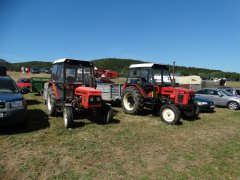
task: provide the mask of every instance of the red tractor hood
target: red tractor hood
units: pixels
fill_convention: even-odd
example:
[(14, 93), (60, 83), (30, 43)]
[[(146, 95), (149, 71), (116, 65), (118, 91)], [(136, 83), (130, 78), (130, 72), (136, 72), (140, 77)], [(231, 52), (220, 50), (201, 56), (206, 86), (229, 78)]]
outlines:
[(101, 96), (102, 92), (101, 94), (101, 91), (95, 89), (90, 87), (84, 87), (80, 86), (82, 87), (77, 87), (75, 90), (75, 94), (76, 94), (80, 95), (85, 94), (89, 96), (90, 95)]
[(192, 90), (181, 88), (167, 87), (163, 87), (162, 90), (165, 92), (170, 92), (182, 94), (189, 94), (193, 95), (196, 93)]

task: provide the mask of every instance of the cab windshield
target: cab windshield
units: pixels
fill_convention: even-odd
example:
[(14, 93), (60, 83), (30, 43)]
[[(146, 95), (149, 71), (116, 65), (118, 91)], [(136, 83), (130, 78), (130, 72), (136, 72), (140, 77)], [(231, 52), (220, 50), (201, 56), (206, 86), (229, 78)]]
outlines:
[(80, 66), (66, 64), (65, 69), (65, 74), (66, 80), (65, 78), (65, 83), (74, 84), (76, 84), (81, 83), (86, 85), (87, 86), (95, 86), (94, 72), (92, 67), (78, 67)]
[[(153, 73), (154, 81), (156, 84), (162, 84), (165, 86), (171, 86), (171, 77), (168, 70), (164, 69), (153, 69)], [(163, 77), (163, 84), (162, 82), (162, 75)]]

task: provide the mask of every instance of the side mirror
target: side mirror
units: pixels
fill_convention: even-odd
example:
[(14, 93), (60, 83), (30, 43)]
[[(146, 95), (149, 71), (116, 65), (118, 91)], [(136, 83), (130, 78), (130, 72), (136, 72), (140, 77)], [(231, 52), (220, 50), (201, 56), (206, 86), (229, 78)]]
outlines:
[(224, 95), (223, 94), (219, 94), (219, 97), (223, 97)]

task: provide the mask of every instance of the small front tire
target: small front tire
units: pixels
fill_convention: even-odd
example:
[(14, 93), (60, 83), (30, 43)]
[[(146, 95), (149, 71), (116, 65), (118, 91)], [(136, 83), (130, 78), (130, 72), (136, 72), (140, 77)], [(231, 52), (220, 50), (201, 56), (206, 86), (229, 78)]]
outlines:
[(180, 117), (180, 111), (178, 107), (177, 107), (173, 104), (165, 104), (167, 105), (163, 105), (160, 109), (160, 116), (161, 120), (168, 124), (172, 125), (177, 124), (179, 123)]
[(48, 113), (51, 117), (52, 116), (56, 113), (56, 102), (55, 98), (56, 100), (52, 87), (49, 87), (47, 97), (47, 103), (46, 101), (47, 105)]
[(64, 107), (63, 111), (64, 125), (65, 128), (72, 128), (73, 124), (73, 112), (72, 107)]

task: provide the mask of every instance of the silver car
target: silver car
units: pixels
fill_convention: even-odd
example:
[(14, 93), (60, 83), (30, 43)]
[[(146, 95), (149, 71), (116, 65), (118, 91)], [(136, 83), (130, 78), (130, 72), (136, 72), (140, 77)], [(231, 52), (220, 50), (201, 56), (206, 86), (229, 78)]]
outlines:
[(196, 91), (196, 96), (203, 97), (208, 99), (214, 101), (216, 106), (220, 106), (227, 107), (232, 110), (237, 110), (239, 108), (240, 102), (240, 97), (236, 96), (233, 95), (226, 91), (222, 89), (210, 88), (204, 88), (204, 89)]

